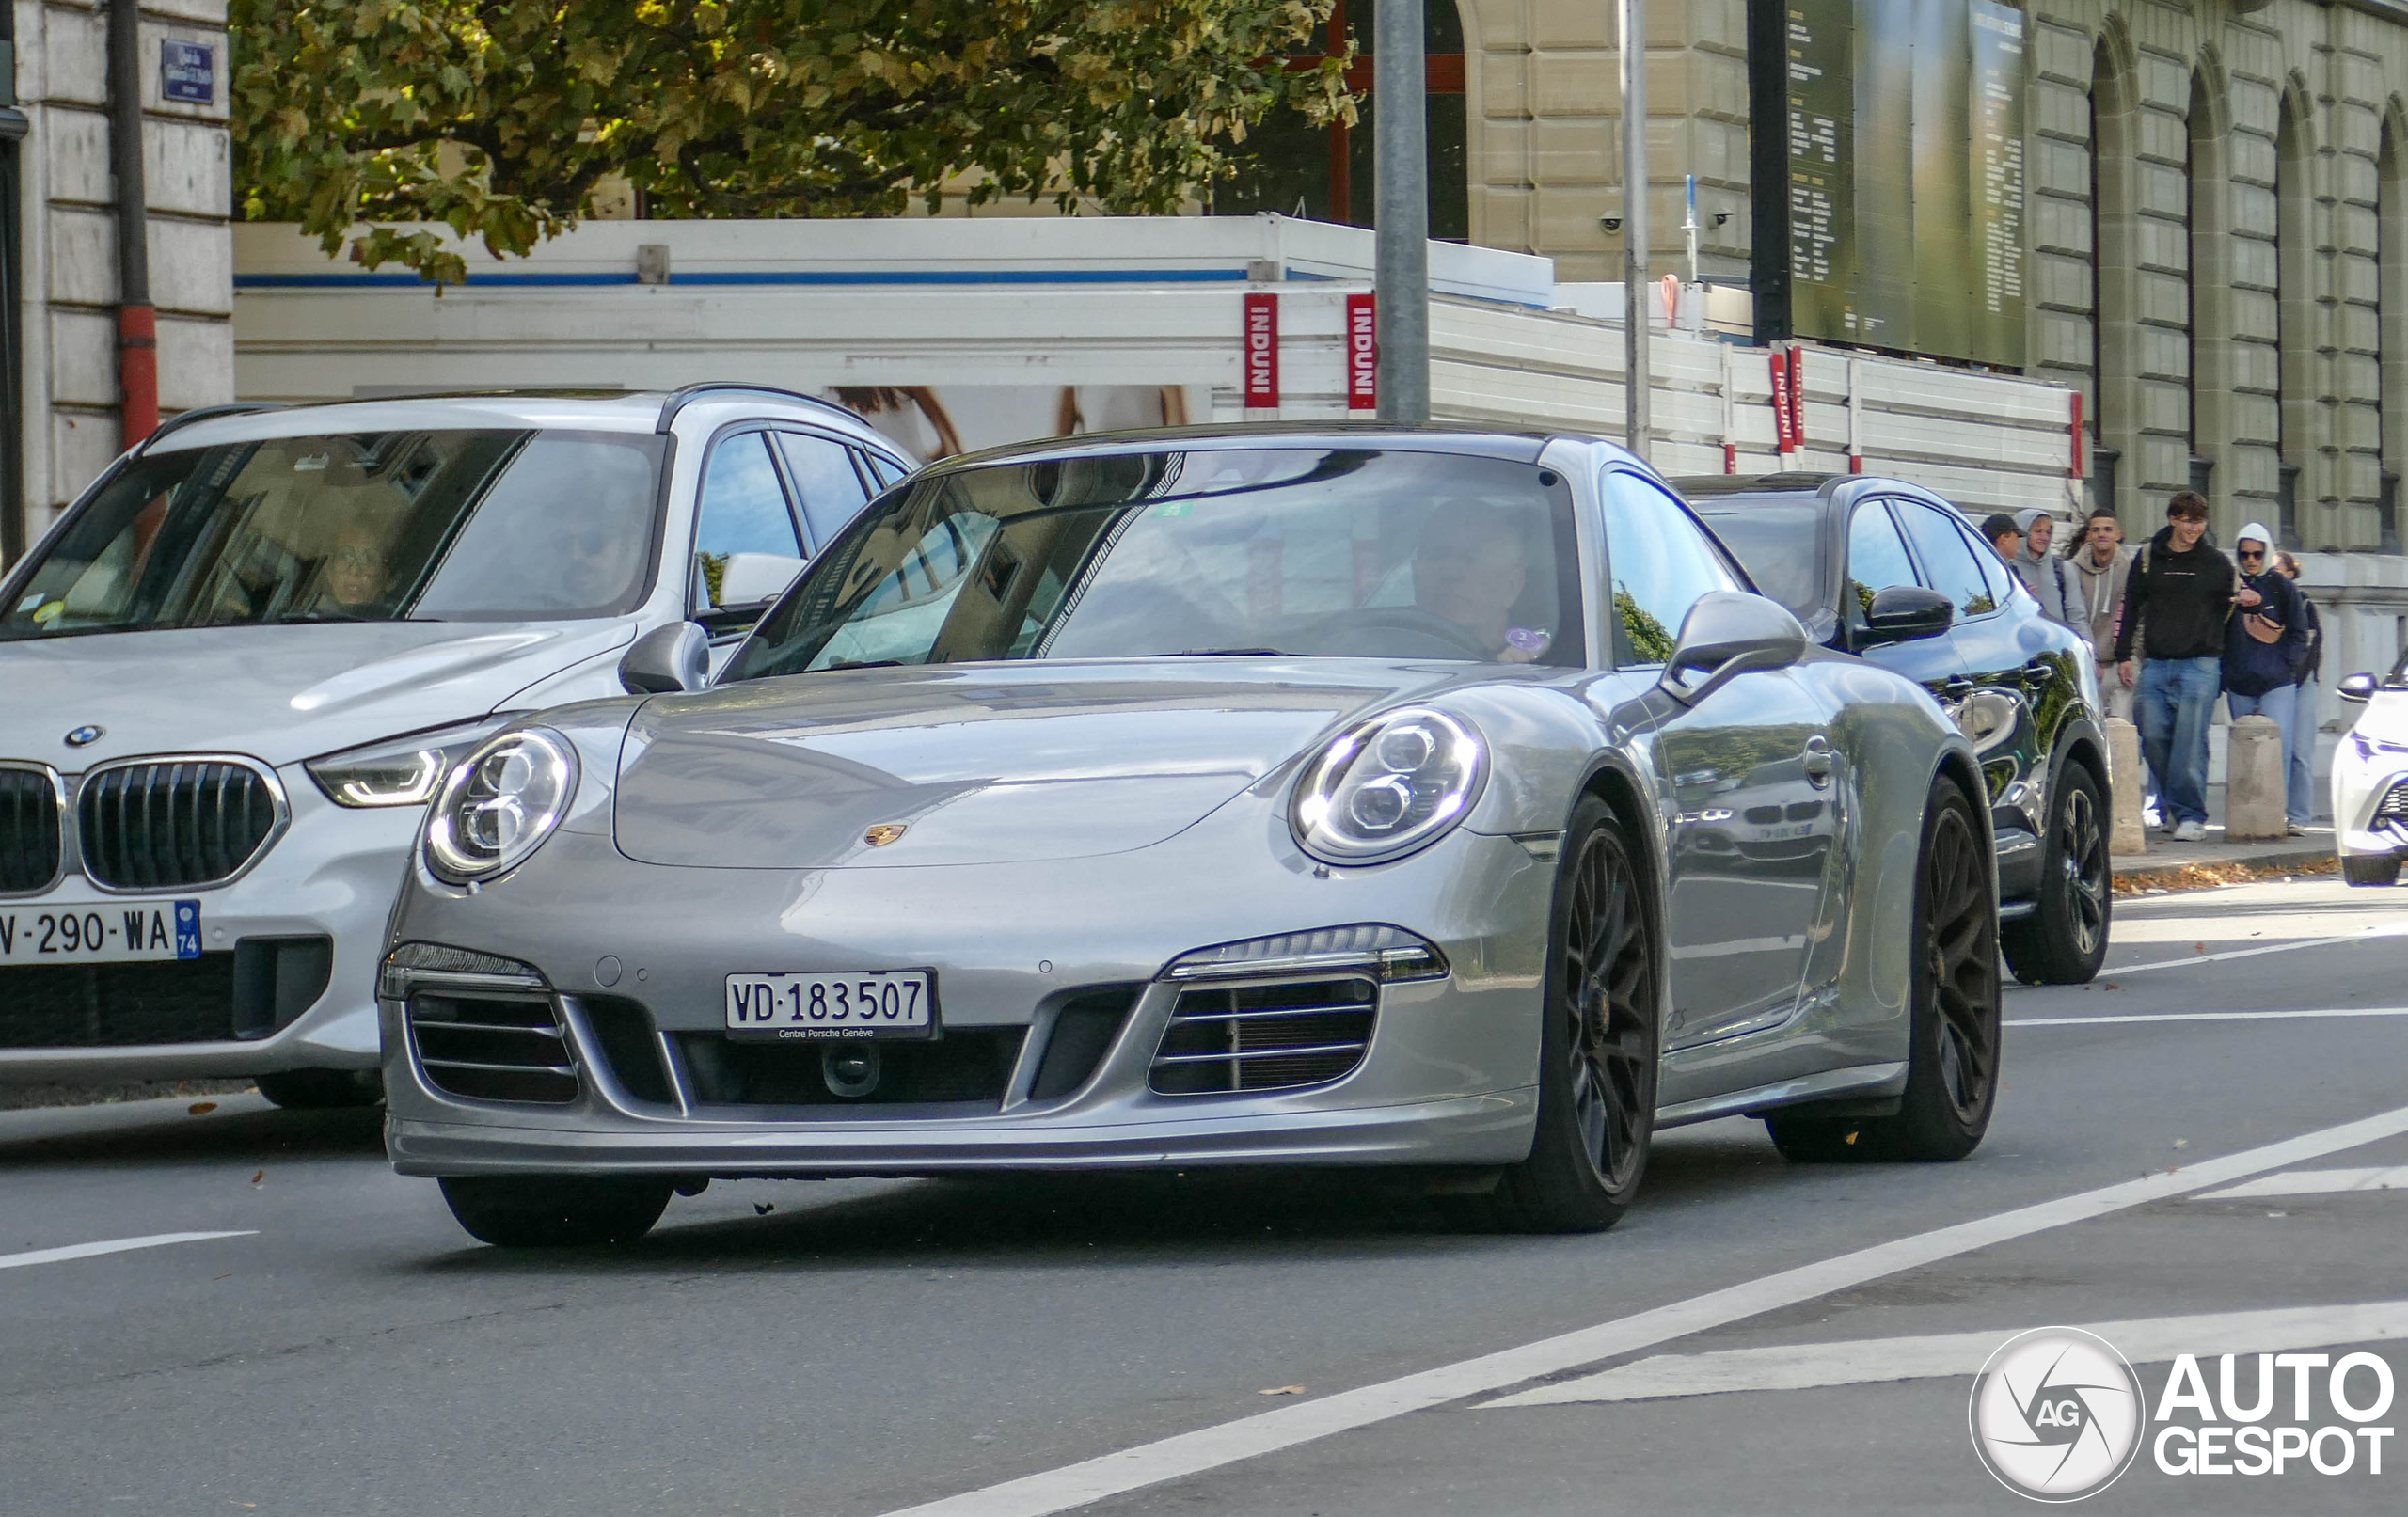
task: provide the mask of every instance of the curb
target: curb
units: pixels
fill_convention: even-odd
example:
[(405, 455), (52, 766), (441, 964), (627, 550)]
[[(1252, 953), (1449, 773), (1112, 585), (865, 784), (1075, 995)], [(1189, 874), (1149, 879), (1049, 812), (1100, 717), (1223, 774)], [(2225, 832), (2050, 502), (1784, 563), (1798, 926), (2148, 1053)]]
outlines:
[(2295, 842), (2205, 850), (2186, 857), (2164, 851), (2113, 861), (2112, 880), (2118, 893), (2137, 893), (2150, 889), (2176, 891), (2210, 888), (2295, 874), (2330, 874), (2337, 871), (2337, 857), (2331, 842), (2323, 840), (2303, 840)]

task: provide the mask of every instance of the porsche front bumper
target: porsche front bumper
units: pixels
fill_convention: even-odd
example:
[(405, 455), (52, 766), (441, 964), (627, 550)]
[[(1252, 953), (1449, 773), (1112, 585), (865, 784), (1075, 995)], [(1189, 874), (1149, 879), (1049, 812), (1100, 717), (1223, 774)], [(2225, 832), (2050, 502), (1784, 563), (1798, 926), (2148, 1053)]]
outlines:
[[(1527, 1154), (1535, 1113), (1539, 1005), (1554, 868), (1513, 839), (1459, 831), (1415, 858), (1372, 869), (1323, 869), (1239, 806), (1147, 849), (1049, 863), (780, 871), (669, 867), (631, 862), (597, 833), (559, 833), (526, 867), (471, 895), (419, 877), (397, 912), (395, 940), (455, 945), (532, 965), (542, 985), (515, 992), (547, 1004), (576, 1078), (547, 1101), (471, 1098), (423, 1052), (412, 982), (397, 977), (383, 1001), (389, 1155), (402, 1174), (644, 1173), (722, 1177), (812, 1177), (1217, 1164), (1498, 1164)], [(1368, 1046), (1351, 1071), (1309, 1086), (1164, 1095), (1154, 1063), (1183, 990), (1164, 971), (1180, 956), (1214, 944), (1354, 923), (1392, 924), (1438, 945), (1450, 967), (1444, 978), (1380, 985)], [(915, 967), (934, 969), (943, 1037), (995, 1051), (992, 1082), (937, 1100), (841, 1098), (799, 1089), (819, 1048), (796, 1051), (782, 1067), (784, 1098), (723, 1088), (724, 983), (729, 972), (858, 972)], [(1041, 1069), (1069, 1004), (1117, 995), (1126, 1009), (1073, 1087), (1045, 1093)], [(1276, 988), (1312, 979), (1312, 971), (1215, 981)], [(474, 994), (474, 981), (425, 981), (431, 994)]]

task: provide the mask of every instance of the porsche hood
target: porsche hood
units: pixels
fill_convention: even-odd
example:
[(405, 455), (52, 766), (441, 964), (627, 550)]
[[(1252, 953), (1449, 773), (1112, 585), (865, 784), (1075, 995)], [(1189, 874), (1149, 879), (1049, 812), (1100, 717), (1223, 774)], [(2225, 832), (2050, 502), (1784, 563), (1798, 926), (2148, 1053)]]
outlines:
[(635, 718), (623, 753), (613, 823), (620, 851), (640, 861), (665, 865), (740, 868), (894, 867), (1056, 860), (1139, 849), (1180, 831), (1307, 749), (1356, 712), (1479, 677), (1475, 666), (1268, 659), (1158, 666), (1049, 662), (807, 674), (650, 701)]

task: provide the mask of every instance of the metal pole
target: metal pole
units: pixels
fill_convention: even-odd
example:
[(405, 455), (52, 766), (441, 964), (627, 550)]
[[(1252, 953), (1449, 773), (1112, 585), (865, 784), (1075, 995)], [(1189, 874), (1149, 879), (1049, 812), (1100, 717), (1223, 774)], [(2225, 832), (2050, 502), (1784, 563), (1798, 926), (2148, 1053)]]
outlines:
[(1375, 8), (1373, 91), (1375, 272), (1379, 416), (1385, 420), (1418, 423), (1429, 419), (1428, 274), (1427, 269), (1428, 198), (1423, 0), (1378, 0)]
[(155, 316), (150, 288), (147, 242), (147, 198), (143, 147), (142, 58), (139, 0), (110, 0), (107, 52), (109, 86), (111, 164), (115, 182), (119, 289), (119, 368), (120, 383), (121, 446), (130, 447), (156, 430), (159, 410)]
[(1624, 149), (1624, 213), (1625, 307), (1625, 445), (1643, 461), (1648, 457), (1651, 389), (1647, 258), (1649, 244), (1647, 199), (1649, 185), (1645, 88), (1645, 0), (1619, 0), (1622, 46), (1621, 70)]

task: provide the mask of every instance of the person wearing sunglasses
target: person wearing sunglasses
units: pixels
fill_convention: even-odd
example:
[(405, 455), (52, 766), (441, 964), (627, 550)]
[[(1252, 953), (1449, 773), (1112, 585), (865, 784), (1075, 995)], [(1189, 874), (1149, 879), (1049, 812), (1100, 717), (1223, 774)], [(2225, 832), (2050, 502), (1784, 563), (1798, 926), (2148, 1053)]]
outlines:
[(2209, 504), (2197, 492), (2182, 491), (2168, 500), (2166, 524), (2135, 556), (2128, 580), (2115, 650), (2119, 680), (2135, 690), (2135, 716), (2162, 820), (2177, 841), (2194, 842), (2205, 839), (2209, 726), (2221, 684), (2227, 622), (2236, 602), (2254, 607), (2260, 598), (2255, 592), (2237, 592), (2233, 563), (2206, 541)]
[[(2281, 728), (2285, 754), (2290, 751), (2298, 719), (2298, 671), (2305, 657), (2306, 622), (2296, 585), (2278, 572), (2273, 561), (2273, 534), (2260, 522), (2245, 524), (2234, 543), (2239, 577), (2234, 611), (2227, 624), (2224, 659), (2224, 685), (2229, 716), (2265, 715)], [(2306, 816), (2291, 816), (2291, 831), (2303, 831)]]

